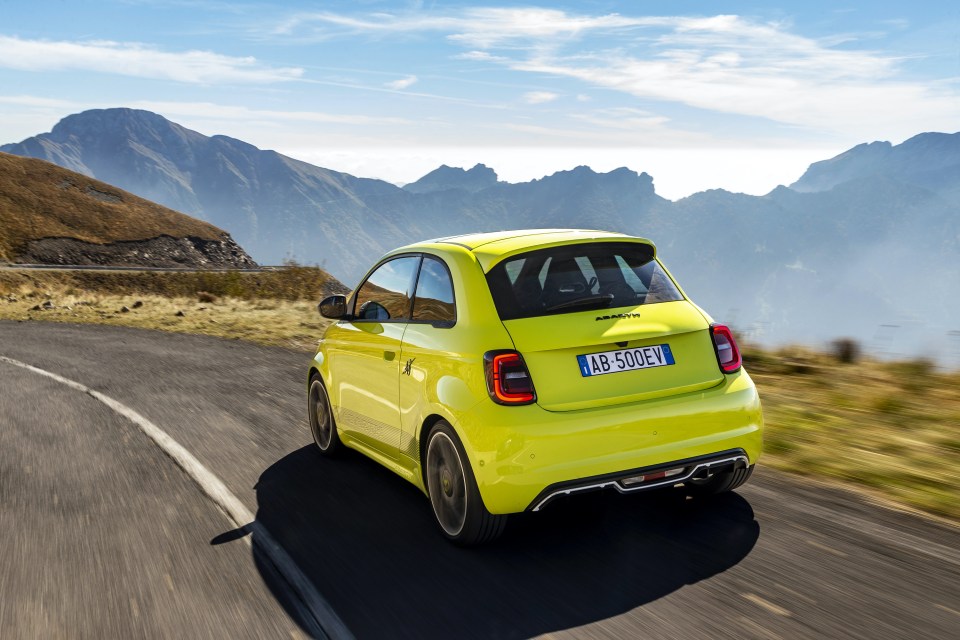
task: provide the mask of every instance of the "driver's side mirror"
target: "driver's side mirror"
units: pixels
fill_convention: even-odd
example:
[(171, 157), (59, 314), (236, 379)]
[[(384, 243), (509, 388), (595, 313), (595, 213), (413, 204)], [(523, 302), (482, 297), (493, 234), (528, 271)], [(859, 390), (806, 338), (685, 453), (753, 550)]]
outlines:
[(341, 294), (332, 295), (322, 300), (318, 305), (318, 310), (321, 316), (331, 319), (342, 319), (347, 314), (346, 309), (346, 296)]

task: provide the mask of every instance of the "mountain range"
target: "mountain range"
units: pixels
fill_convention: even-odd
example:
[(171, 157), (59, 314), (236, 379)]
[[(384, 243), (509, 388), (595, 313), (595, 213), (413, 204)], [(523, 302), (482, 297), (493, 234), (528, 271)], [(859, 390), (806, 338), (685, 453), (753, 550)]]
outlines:
[(832, 159), (815, 163), (795, 182), (759, 197), (711, 189), (674, 202), (657, 195), (652, 176), (623, 168), (602, 174), (583, 166), (524, 183), (503, 183), (492, 169), (479, 164), (468, 170), (443, 166), (405, 187), (321, 168), (224, 136), (207, 137), (147, 111), (105, 108), (67, 116), (49, 132), (0, 147), (5, 152), (44, 159), (117, 186), (226, 229), (258, 262), (275, 264), (287, 258), (320, 265), (351, 286), (384, 251), (415, 240), (467, 232), (536, 227), (569, 227), (614, 230), (651, 238), (687, 293), (704, 307), (757, 340), (801, 342), (848, 335), (904, 355), (935, 355), (951, 348), (947, 332), (960, 328), (960, 234), (960, 134), (923, 133), (895, 146), (883, 141), (860, 145)]

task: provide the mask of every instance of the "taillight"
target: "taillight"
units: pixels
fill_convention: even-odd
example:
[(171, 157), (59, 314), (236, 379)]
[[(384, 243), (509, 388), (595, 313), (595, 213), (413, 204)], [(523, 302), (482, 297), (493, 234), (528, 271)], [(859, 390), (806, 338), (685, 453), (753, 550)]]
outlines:
[(534, 403), (536, 399), (533, 383), (526, 366), (520, 354), (514, 351), (490, 351), (484, 354), (484, 364), (487, 388), (491, 399), (498, 404), (509, 405), (521, 405)]
[(739, 370), (742, 365), (742, 361), (740, 353), (735, 340), (730, 329), (726, 325), (718, 324), (711, 324), (710, 329), (716, 354), (720, 368), (725, 373), (733, 373)]

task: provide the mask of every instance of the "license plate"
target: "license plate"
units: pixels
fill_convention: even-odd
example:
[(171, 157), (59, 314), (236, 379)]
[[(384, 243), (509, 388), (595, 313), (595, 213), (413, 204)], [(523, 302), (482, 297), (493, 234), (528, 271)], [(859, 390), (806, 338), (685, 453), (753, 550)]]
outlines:
[(675, 361), (671, 350), (668, 344), (649, 346), (602, 352), (576, 356), (582, 377), (587, 377), (633, 370), (673, 365)]

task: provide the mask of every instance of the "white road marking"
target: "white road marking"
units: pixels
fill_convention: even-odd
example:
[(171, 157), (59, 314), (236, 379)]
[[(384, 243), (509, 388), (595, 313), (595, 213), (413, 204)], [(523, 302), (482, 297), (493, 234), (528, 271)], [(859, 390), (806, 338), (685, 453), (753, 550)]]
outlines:
[[(245, 527), (252, 532), (257, 544), (287, 583), (324, 635), (333, 640), (352, 640), (353, 636), (339, 617), (283, 548), (268, 531), (227, 487), (192, 454), (156, 425), (134, 410), (114, 399), (77, 382), (17, 360), (0, 355), (1, 361), (49, 378), (96, 399), (135, 424), (173, 460), (227, 516), (238, 527)], [(247, 543), (251, 544), (250, 537), (244, 536)]]

